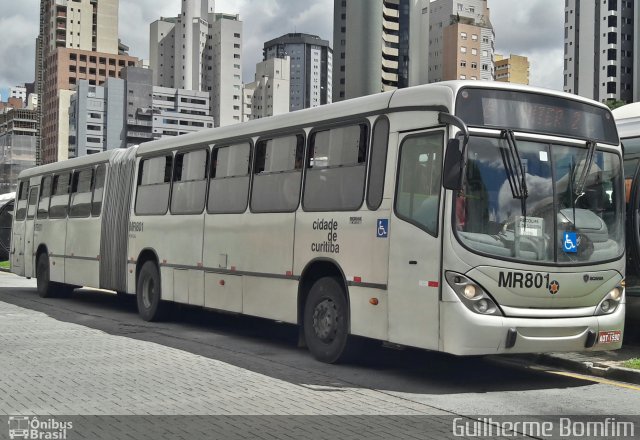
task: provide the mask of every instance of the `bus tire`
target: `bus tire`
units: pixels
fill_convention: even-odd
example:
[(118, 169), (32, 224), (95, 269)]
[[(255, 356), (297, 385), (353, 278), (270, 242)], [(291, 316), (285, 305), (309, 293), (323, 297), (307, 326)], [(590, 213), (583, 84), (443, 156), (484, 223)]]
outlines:
[(38, 256), (36, 264), (36, 271), (37, 291), (39, 296), (43, 298), (49, 298), (54, 296), (54, 286), (50, 279), (50, 271), (49, 258), (47, 253), (43, 253)]
[(152, 261), (145, 262), (140, 270), (136, 287), (136, 292), (138, 311), (143, 320), (148, 321), (161, 321), (167, 317), (168, 305), (166, 302), (161, 300), (161, 288), (159, 271), (156, 264)]
[(317, 360), (327, 363), (334, 363), (347, 360), (349, 353), (349, 315), (345, 292), (341, 282), (333, 277), (324, 277), (319, 279), (312, 285), (304, 307), (304, 317), (303, 326), (306, 344), (310, 352)]

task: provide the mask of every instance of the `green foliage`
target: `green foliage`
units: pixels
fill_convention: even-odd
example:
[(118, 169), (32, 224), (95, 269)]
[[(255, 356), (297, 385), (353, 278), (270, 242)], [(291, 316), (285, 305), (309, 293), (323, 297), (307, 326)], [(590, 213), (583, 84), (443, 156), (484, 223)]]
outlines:
[(7, 261), (3, 261), (5, 262), (0, 262), (0, 269), (4, 269), (9, 270), (10, 268), (10, 263)]
[(613, 110), (617, 108), (627, 104), (625, 101), (613, 99), (610, 99), (606, 101), (606, 105), (611, 109), (609, 110)]
[(629, 368), (636, 369), (640, 369), (640, 358), (635, 358), (627, 361), (623, 364), (624, 367)]

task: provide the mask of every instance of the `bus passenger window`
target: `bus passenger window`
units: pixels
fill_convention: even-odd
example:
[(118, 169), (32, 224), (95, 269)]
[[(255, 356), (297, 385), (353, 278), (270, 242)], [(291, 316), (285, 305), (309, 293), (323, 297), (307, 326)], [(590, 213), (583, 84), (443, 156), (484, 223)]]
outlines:
[(40, 198), (38, 203), (37, 216), (38, 219), (47, 219), (49, 215), (49, 206), (52, 189), (52, 176), (44, 176), (41, 181)]
[(168, 209), (172, 166), (173, 159), (172, 155), (158, 157), (140, 160), (138, 176), (135, 212), (138, 215), (162, 215), (166, 214)]
[(433, 236), (437, 236), (439, 201), (440, 196), (443, 140), (443, 132), (436, 132), (417, 136), (409, 137), (402, 142), (400, 153), (400, 162), (395, 201), (395, 212), (398, 217), (421, 228)]
[(208, 213), (240, 213), (245, 212), (247, 205), (250, 176), (250, 167), (251, 147), (250, 143), (246, 142), (223, 147), (215, 147), (212, 152), (211, 171), (211, 177), (209, 190)]
[(208, 150), (199, 150), (190, 152), (176, 154), (174, 168), (173, 190), (171, 198), (171, 214), (201, 214), (204, 208), (206, 191), (206, 177), (208, 161)]
[(52, 196), (50, 200), (49, 217), (52, 218), (66, 218), (67, 214), (69, 201), (70, 173), (65, 173), (63, 174), (55, 175), (53, 181), (53, 189)]
[(299, 202), (304, 146), (304, 138), (301, 134), (265, 140), (260, 140), (256, 146), (253, 186), (251, 200), (251, 210), (255, 212), (292, 212), (297, 209)]
[(389, 137), (389, 119), (385, 116), (381, 116), (374, 125), (372, 141), (370, 166), (369, 173), (369, 181), (367, 195), (367, 204), (370, 210), (377, 210), (382, 203), (384, 187), (384, 181), (386, 168), (387, 152)]
[(92, 183), (94, 170), (92, 168), (79, 171), (75, 171), (73, 175), (71, 199), (69, 217), (89, 217), (91, 212)]
[(366, 165), (366, 154), (368, 142), (368, 128), (365, 123), (315, 132), (311, 135), (309, 145), (309, 161), (306, 177), (303, 201), (303, 207), (305, 211), (358, 210), (363, 203)]
[(91, 208), (91, 215), (96, 217), (100, 216), (101, 212), (104, 189), (106, 169), (105, 165), (100, 165), (96, 168), (95, 175), (94, 185), (93, 192), (93, 196)]
[(26, 216), (27, 205), (28, 191), (29, 186), (27, 182), (21, 182), (19, 187), (18, 196), (16, 204), (17, 204), (16, 213), (16, 220), (19, 221), (24, 220)]
[(35, 215), (36, 209), (36, 205), (38, 197), (38, 187), (34, 187), (30, 189), (30, 190), (27, 213), (27, 219), (33, 219)]

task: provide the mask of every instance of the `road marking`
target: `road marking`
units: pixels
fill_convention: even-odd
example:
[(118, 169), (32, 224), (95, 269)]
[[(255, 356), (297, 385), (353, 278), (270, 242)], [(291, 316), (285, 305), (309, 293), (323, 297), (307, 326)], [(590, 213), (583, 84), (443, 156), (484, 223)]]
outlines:
[(621, 382), (598, 378), (591, 376), (581, 374), (547, 369), (546, 372), (553, 374), (584, 380), (602, 384), (615, 386), (623, 388), (631, 389), (636, 391), (640, 391), (640, 386), (637, 386)]

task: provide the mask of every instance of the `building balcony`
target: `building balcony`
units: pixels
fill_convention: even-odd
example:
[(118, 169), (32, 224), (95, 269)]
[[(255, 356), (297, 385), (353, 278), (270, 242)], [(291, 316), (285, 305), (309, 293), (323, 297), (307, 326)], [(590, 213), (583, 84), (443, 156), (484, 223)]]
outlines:
[(399, 11), (396, 9), (392, 9), (388, 7), (385, 5), (383, 5), (383, 15), (386, 16), (398, 19), (399, 17)]
[(387, 30), (398, 31), (399, 31), (399, 23), (385, 20), (383, 22), (383, 29)]
[(391, 73), (382, 71), (382, 77), (383, 81), (397, 83), (398, 79), (398, 74), (396, 73)]
[(127, 119), (127, 125), (134, 126), (139, 126), (150, 127), (154, 124), (151, 120), (131, 119)]
[(394, 43), (399, 43), (399, 37), (396, 35), (391, 35), (384, 32), (383, 33), (382, 37), (385, 42)]
[(127, 130), (127, 137), (129, 138), (144, 139), (153, 139), (155, 135), (151, 132), (144, 132), (131, 130)]
[(395, 61), (384, 59), (386, 58), (382, 58), (382, 66), (389, 69), (393, 69), (397, 70), (398, 68), (398, 62), (396, 59)]
[(384, 46), (382, 49), (382, 53), (385, 55), (393, 57), (398, 57), (399, 55), (399, 51), (397, 48), (389, 47)]

